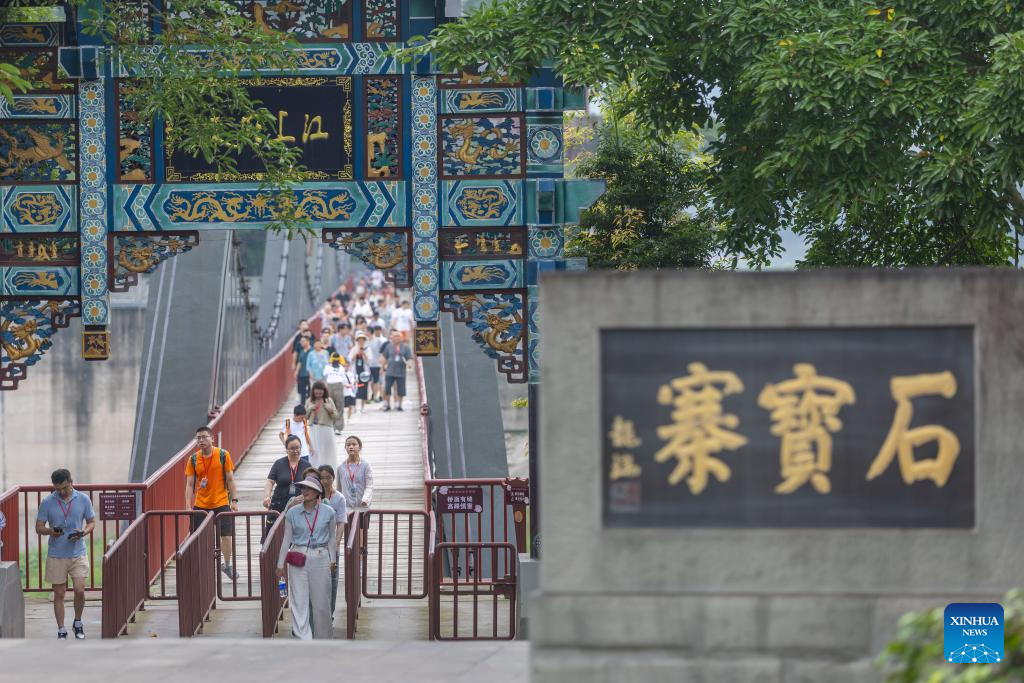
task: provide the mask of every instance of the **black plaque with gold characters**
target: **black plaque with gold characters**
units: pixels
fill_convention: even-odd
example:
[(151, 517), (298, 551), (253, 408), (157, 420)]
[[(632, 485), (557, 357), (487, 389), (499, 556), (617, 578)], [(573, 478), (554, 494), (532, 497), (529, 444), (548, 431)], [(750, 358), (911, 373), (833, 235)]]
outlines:
[(967, 327), (904, 327), (898, 328), (615, 329), (601, 331), (604, 524), (610, 527), (913, 527), (972, 528), (975, 522), (975, 397), (973, 328)]
[[(276, 117), (276, 128), (270, 132), (271, 137), (302, 150), (300, 162), (306, 170), (303, 179), (311, 181), (348, 180), (353, 179), (352, 81), (351, 77), (293, 77), (269, 78), (243, 80), (250, 95)], [(218, 174), (217, 169), (177, 148), (167, 160), (166, 175), (168, 182), (243, 182), (264, 180), (265, 170), (259, 159), (250, 152), (244, 152), (237, 158), (237, 174)], [(173, 140), (173, 130), (169, 130), (168, 137)], [(260, 135), (254, 127), (254, 135)]]

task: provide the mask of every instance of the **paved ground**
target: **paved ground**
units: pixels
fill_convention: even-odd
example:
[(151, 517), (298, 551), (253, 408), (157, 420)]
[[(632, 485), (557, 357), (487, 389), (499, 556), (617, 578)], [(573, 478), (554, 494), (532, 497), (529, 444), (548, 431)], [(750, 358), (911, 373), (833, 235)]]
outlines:
[(265, 681), (316, 680), (372, 681), (376, 683), (528, 683), (529, 644), (525, 642), (484, 643), (457, 643), (373, 641), (326, 641), (189, 639), (127, 640), (103, 641), (96, 639), (83, 642), (0, 641), (0, 683), (19, 683), (36, 680), (66, 680), (78, 683), (110, 683), (124, 681), (154, 683), (203, 680), (221, 683), (261, 683)]

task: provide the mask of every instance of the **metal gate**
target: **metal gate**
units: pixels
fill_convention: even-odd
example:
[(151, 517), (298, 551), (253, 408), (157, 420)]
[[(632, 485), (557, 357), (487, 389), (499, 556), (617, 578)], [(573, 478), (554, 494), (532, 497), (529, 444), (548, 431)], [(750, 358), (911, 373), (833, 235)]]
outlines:
[(429, 551), (428, 546), (430, 523), (428, 514), (423, 511), (382, 509), (361, 511), (361, 590), (364, 597), (374, 599), (419, 599), (428, 596)]

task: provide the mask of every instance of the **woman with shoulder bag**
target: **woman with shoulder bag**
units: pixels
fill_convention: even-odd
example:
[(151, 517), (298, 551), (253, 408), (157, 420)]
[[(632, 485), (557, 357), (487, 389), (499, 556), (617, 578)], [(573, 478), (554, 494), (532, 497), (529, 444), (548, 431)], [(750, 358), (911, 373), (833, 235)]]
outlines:
[(315, 473), (296, 483), (302, 494), (302, 504), (289, 508), (285, 514), (285, 533), (278, 560), (277, 576), (281, 578), (285, 577), (287, 564), (287, 581), (291, 611), (293, 636), (299, 639), (331, 639), (333, 634), (330, 605), (331, 593), (331, 576), (337, 565), (337, 527), (334, 508), (322, 501), (323, 487)]

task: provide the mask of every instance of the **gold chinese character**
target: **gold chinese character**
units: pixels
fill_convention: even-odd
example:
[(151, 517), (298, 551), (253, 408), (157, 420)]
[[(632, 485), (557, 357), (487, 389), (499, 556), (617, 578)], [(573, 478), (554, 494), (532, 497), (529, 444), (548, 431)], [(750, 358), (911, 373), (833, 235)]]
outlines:
[(295, 136), (284, 135), (283, 130), (284, 118), (288, 116), (288, 112), (284, 111), (278, 111), (278, 134), (274, 140), (278, 142), (295, 142), (296, 140)]
[(776, 493), (789, 494), (809, 482), (818, 493), (827, 494), (832, 490), (828, 475), (832, 461), (832, 433), (838, 432), (843, 425), (837, 416), (842, 406), (855, 403), (855, 393), (850, 385), (840, 380), (818, 376), (815, 366), (801, 362), (793, 367), (796, 378), (765, 386), (758, 398), (758, 404), (770, 412), (773, 423), (770, 433), (781, 438), (780, 462), (783, 480), (775, 489)]
[(633, 421), (624, 419), (617, 414), (613, 420), (611, 429), (608, 433), (613, 448), (635, 448), (641, 445), (642, 441), (637, 437)]
[(664, 462), (674, 458), (678, 463), (668, 479), (669, 484), (676, 485), (685, 477), (692, 493), (698, 494), (706, 488), (709, 471), (720, 482), (728, 481), (732, 472), (726, 464), (711, 455), (726, 449), (734, 450), (747, 443), (747, 438), (727, 430), (737, 428), (739, 421), (735, 415), (723, 414), (721, 404), (723, 396), (743, 392), (743, 384), (734, 373), (726, 371), (710, 372), (703, 363), (696, 362), (687, 365), (690, 375), (674, 379), (659, 388), (657, 399), (660, 404), (673, 406), (672, 416), (673, 424), (657, 427), (658, 438), (669, 442), (654, 455), (657, 462)]
[[(309, 114), (305, 114), (304, 127), (302, 138), (303, 145), (309, 141), (329, 138), (329, 133), (322, 130), (322, 117), (318, 115), (314, 117), (310, 118)], [(316, 124), (316, 132), (311, 132), (312, 126)]]
[(609, 479), (612, 481), (625, 478), (635, 478), (640, 476), (642, 471), (640, 466), (636, 463), (633, 455), (629, 453), (615, 453), (612, 457), (612, 465)]
[[(956, 395), (957, 387), (955, 378), (950, 371), (940, 373), (925, 374), (892, 378), (890, 382), (891, 392), (897, 403), (894, 419), (888, 435), (879, 452), (868, 471), (866, 479), (871, 480), (882, 475), (898, 453), (901, 476), (907, 485), (930, 477), (940, 488), (946, 484), (960, 451), (960, 444), (955, 434), (941, 425), (928, 425), (910, 429), (913, 416), (912, 398), (939, 395), (948, 399)], [(936, 442), (937, 452), (936, 457), (919, 461), (914, 458), (915, 448), (929, 442)]]

